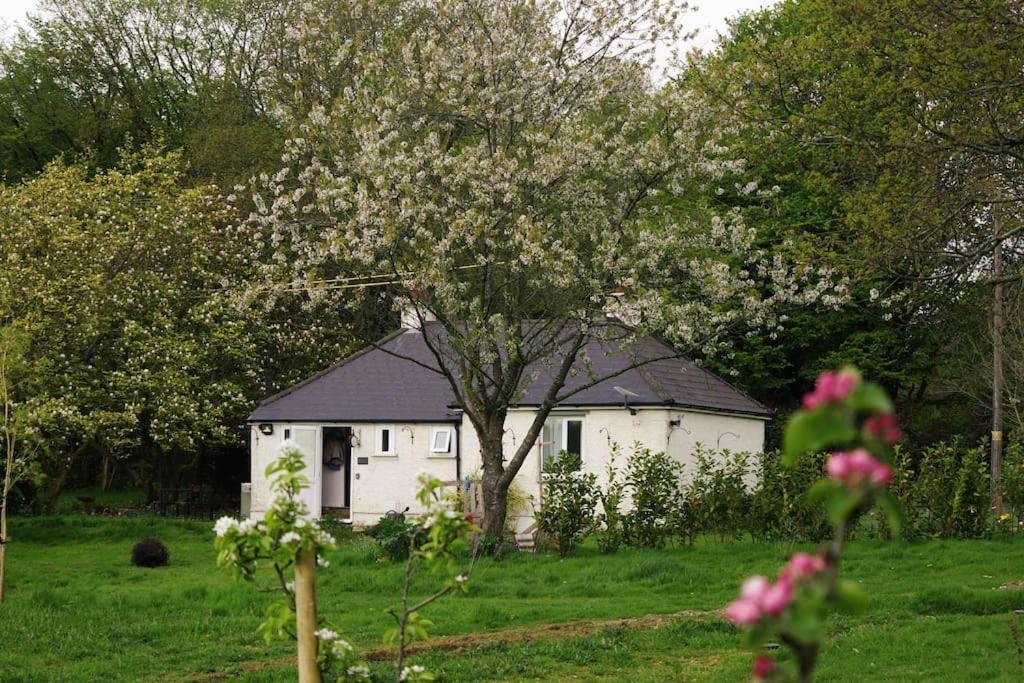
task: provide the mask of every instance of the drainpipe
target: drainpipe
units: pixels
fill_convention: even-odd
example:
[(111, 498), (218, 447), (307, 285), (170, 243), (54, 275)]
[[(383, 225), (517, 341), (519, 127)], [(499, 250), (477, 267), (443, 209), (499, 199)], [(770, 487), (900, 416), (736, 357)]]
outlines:
[(454, 424), (455, 444), (455, 453), (456, 475), (456, 481), (461, 482), (461, 449), (460, 426), (459, 422)]

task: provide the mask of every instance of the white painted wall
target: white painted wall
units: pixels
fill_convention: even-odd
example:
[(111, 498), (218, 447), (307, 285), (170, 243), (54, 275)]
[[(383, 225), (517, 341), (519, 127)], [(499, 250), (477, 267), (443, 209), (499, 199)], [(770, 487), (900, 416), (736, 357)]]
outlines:
[[(683, 481), (688, 481), (697, 467), (691, 453), (698, 442), (708, 447), (755, 453), (764, 450), (764, 420), (746, 416), (639, 407), (633, 416), (624, 407), (553, 411), (552, 416), (583, 416), (583, 469), (596, 474), (603, 485), (614, 443), (620, 446), (620, 455), (615, 466), (622, 472), (635, 443), (655, 451), (665, 451), (684, 464)], [(442, 455), (430, 453), (432, 427), (455, 427), (442, 424), (394, 423), (395, 455), (379, 455), (375, 452), (377, 424), (350, 424), (357, 439), (352, 451), (351, 511), (353, 523), (360, 526), (375, 524), (388, 510), (419, 512), (414, 496), (419, 473), (428, 472), (445, 481), (456, 479), (456, 439), (453, 431), (450, 453)], [(317, 431), (316, 463), (322, 463), (322, 428), (342, 426), (346, 423), (274, 424), (274, 435), (264, 436), (252, 425), (252, 515), (264, 513), (271, 493), (263, 470), (279, 455), (285, 429), (313, 426)], [(534, 502), (510, 513), (510, 521), (518, 532), (533, 524), (533, 505), (540, 506), (541, 480), (540, 445), (535, 443), (515, 481), (518, 488)], [(471, 423), (464, 418), (461, 427), (461, 474), (478, 476), (481, 469), (479, 442)], [(535, 413), (532, 409), (511, 410), (506, 420), (505, 453), (510, 458), (526, 433)], [(340, 490), (336, 474), (320, 466), (316, 470), (326, 506), (332, 502), (335, 489)], [(670, 421), (681, 420), (679, 427), (670, 427)], [(359, 464), (359, 458), (367, 458), (367, 464)]]
[[(330, 506), (340, 488), (337, 474), (322, 467), (322, 431), (324, 427), (351, 426), (356, 439), (352, 451), (351, 508), (353, 524), (361, 526), (374, 524), (388, 511), (409, 508), (412, 513), (420, 511), (415, 496), (418, 475), (425, 471), (447, 482), (456, 478), (456, 451), (455, 424), (392, 423), (395, 442), (394, 455), (378, 455), (375, 441), (377, 425), (366, 423), (357, 424), (335, 423), (287, 423), (275, 422), (273, 435), (262, 435), (256, 425), (251, 426), (251, 480), (253, 484), (251, 516), (259, 516), (266, 511), (270, 498), (270, 482), (264, 475), (265, 468), (279, 456), (286, 431), (313, 427), (317, 434), (316, 464), (314, 474), (318, 478), (325, 504)], [(450, 452), (446, 454), (430, 453), (431, 428), (447, 428), (453, 431)], [(320, 516), (319, 506), (310, 505), (313, 516)], [(366, 464), (360, 464), (359, 458), (366, 458)]]
[[(402, 511), (408, 506), (412, 514), (422, 511), (415, 499), (418, 475), (424, 471), (447, 482), (456, 478), (456, 470), (454, 425), (434, 424), (409, 424), (395, 423), (395, 456), (376, 456), (374, 445), (376, 425), (366, 424), (354, 427), (362, 432), (360, 445), (353, 448), (353, 466), (352, 499), (353, 523), (362, 526), (374, 524), (390, 510)], [(451, 452), (447, 454), (434, 454), (429, 451), (432, 427), (446, 427), (452, 429)], [(365, 465), (359, 465), (356, 457), (366, 457), (370, 461)]]
[[(552, 416), (583, 416), (583, 471), (596, 474), (602, 486), (606, 481), (608, 464), (612, 457), (612, 444), (619, 444), (619, 455), (615, 465), (620, 472), (624, 472), (626, 461), (635, 444), (657, 451), (665, 451), (684, 464), (683, 481), (688, 481), (696, 467), (692, 452), (697, 442), (714, 449), (719, 442), (721, 448), (737, 451), (761, 452), (764, 447), (764, 420), (747, 416), (668, 410), (660, 408), (637, 408), (637, 415), (631, 415), (624, 407), (553, 411)], [(540, 445), (535, 444), (516, 478), (516, 485), (540, 508), (541, 478)], [(536, 414), (531, 409), (511, 410), (507, 417), (504, 447), (507, 458), (511, 458)], [(479, 442), (470, 422), (464, 417), (462, 431), (463, 474), (479, 473), (481, 465)], [(530, 504), (524, 509), (510, 511), (510, 521), (518, 532), (533, 524), (533, 510)], [(681, 419), (680, 427), (670, 428), (669, 421)]]

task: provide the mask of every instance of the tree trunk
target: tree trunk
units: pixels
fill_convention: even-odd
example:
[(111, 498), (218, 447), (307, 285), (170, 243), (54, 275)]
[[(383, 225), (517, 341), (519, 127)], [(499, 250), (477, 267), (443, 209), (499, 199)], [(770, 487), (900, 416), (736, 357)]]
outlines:
[(78, 455), (82, 449), (78, 449), (75, 456), (69, 457), (56, 474), (47, 478), (46, 485), (46, 495), (44, 505), (45, 512), (51, 513), (55, 510), (59, 497), (64, 489), (73, 467), (73, 463), (78, 460)]
[[(991, 457), (991, 491), (993, 511), (997, 518), (1003, 511), (1003, 499), (1001, 485), (1001, 474), (1003, 450), (1003, 329), (1003, 284), (998, 280), (1002, 275), (1002, 243), (997, 241), (994, 249), (993, 257), (992, 276), (995, 281), (994, 291), (992, 325), (993, 329), (993, 367)], [(1000, 232), (998, 209), (994, 209), (994, 224), (997, 240)]]
[(111, 476), (110, 469), (111, 471), (111, 459), (108, 453), (104, 453), (102, 456), (102, 465), (100, 479), (100, 487), (102, 491), (108, 490)]
[(3, 486), (3, 498), (0, 502), (0, 603), (3, 603), (5, 592), (4, 590), (5, 582), (6, 550), (8, 541), (7, 532), (7, 516), (8, 500), (10, 489), (10, 463), (8, 465)]
[(482, 526), (484, 535), (492, 539), (501, 538), (504, 534), (507, 516), (508, 484), (502, 481), (504, 472), (503, 461), (502, 433), (496, 435), (488, 435), (487, 439), (482, 443), (482, 458), (483, 462), (482, 485), (484, 512), (484, 518)]
[(317, 661), (318, 642), (315, 632), (317, 628), (316, 583), (316, 559), (314, 551), (302, 550), (297, 555), (295, 565), (295, 596), (299, 683), (320, 683), (321, 677)]
[(4, 602), (5, 593), (4, 590), (5, 572), (6, 552), (6, 536), (0, 538), (0, 605)]
[(484, 499), (484, 518), (483, 531), (485, 535), (491, 538), (500, 538), (504, 535), (507, 516), (507, 506), (508, 494), (507, 487), (496, 481), (490, 483), (485, 476), (483, 485)]

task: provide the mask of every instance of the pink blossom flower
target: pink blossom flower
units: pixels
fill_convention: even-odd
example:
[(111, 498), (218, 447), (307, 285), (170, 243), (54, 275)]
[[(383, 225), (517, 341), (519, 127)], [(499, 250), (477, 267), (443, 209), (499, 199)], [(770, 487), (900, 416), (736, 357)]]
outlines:
[(749, 599), (741, 598), (730, 603), (725, 610), (725, 614), (729, 621), (735, 625), (750, 625), (757, 622), (760, 618), (762, 613), (761, 609), (757, 602)]
[(878, 487), (882, 488), (886, 487), (890, 483), (892, 475), (892, 468), (883, 463), (878, 463), (871, 473), (870, 476), (872, 483)]
[(826, 464), (826, 471), (829, 476), (848, 487), (855, 487), (866, 481), (878, 487), (887, 486), (891, 479), (892, 471), (890, 467), (873, 456), (866, 449), (858, 449), (848, 452), (837, 452), (832, 454)]
[(756, 575), (748, 578), (743, 584), (741, 588), (741, 598), (760, 603), (764, 596), (771, 586), (771, 582), (765, 577), (760, 575)]
[(849, 467), (853, 473), (866, 477), (870, 475), (878, 461), (865, 449), (859, 448), (847, 453)]
[(803, 408), (810, 410), (826, 404), (842, 400), (855, 388), (859, 380), (857, 374), (849, 370), (842, 370), (837, 372), (829, 371), (824, 372), (816, 379), (814, 390), (803, 397)]
[(792, 585), (790, 581), (781, 578), (771, 585), (762, 598), (760, 605), (764, 612), (773, 615), (778, 615), (788, 606), (792, 598)]
[(751, 674), (752, 680), (757, 681), (765, 679), (775, 671), (776, 667), (776, 662), (771, 658), (762, 656), (756, 658), (754, 662)]
[(786, 580), (791, 582), (795, 582), (806, 577), (812, 576), (825, 569), (825, 560), (823, 556), (819, 555), (812, 555), (807, 553), (799, 552), (793, 555), (788, 563), (782, 570), (779, 576), (780, 580)]
[(898, 426), (897, 420), (895, 415), (891, 413), (885, 413), (868, 417), (864, 423), (864, 429), (868, 435), (882, 440), (891, 444), (896, 442), (902, 437), (902, 433)]
[(850, 463), (849, 459), (845, 453), (838, 452), (832, 454), (826, 463), (826, 472), (830, 477), (839, 481), (844, 482), (849, 478), (851, 471)]

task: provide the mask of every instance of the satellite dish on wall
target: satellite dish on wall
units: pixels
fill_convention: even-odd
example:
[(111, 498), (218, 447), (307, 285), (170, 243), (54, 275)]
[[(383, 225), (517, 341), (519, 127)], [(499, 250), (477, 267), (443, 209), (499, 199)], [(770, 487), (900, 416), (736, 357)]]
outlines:
[(617, 385), (613, 386), (613, 390), (623, 397), (624, 407), (629, 411), (630, 415), (637, 415), (637, 410), (629, 406), (629, 398), (639, 398), (639, 394)]

